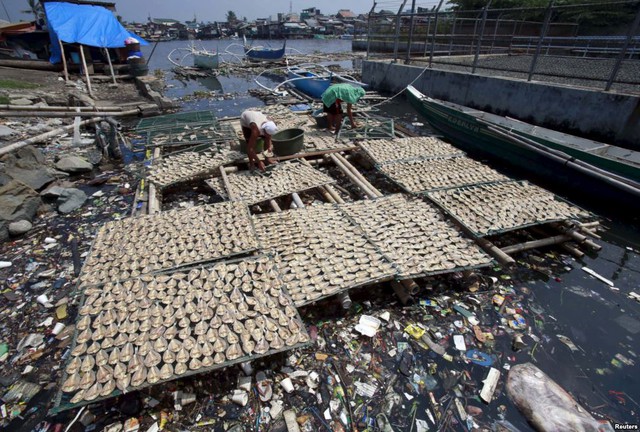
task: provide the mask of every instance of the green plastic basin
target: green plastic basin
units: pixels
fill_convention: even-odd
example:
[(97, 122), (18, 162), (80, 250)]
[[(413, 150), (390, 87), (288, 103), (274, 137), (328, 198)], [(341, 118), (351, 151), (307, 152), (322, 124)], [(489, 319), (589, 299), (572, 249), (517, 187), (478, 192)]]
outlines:
[(290, 129), (285, 129), (277, 133), (272, 136), (273, 150), (274, 154), (278, 156), (286, 156), (296, 154), (303, 150), (304, 146), (304, 130), (297, 128), (292, 128)]

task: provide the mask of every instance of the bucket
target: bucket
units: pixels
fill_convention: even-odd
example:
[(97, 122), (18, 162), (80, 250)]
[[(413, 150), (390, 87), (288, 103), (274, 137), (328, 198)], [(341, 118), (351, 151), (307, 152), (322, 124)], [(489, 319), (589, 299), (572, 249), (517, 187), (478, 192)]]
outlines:
[(285, 129), (277, 133), (272, 136), (273, 152), (278, 156), (286, 156), (298, 153), (303, 149), (304, 135), (304, 130), (297, 128), (293, 128), (289, 129)]
[[(258, 139), (256, 143), (256, 153), (259, 154), (263, 152), (264, 150), (264, 140), (262, 137)], [(247, 143), (245, 140), (241, 140), (240, 143), (240, 151), (243, 153), (247, 154)]]
[(312, 116), (316, 121), (318, 128), (324, 129), (328, 127), (328, 121), (326, 116), (323, 111), (323, 109), (318, 109), (312, 113)]
[(131, 76), (143, 76), (147, 75), (148, 71), (148, 66), (144, 63), (129, 63), (129, 72)]
[(72, 51), (68, 54), (70, 54), (72, 64), (80, 64), (81, 62), (81, 58), (79, 52), (76, 52)]

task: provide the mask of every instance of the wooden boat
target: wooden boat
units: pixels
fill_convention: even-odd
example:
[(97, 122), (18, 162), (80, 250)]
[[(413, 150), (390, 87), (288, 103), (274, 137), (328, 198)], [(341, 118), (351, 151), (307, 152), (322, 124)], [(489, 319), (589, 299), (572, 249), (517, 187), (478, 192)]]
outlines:
[(278, 49), (269, 48), (260, 46), (255, 46), (253, 47), (248, 45), (245, 37), (244, 42), (244, 50), (245, 56), (248, 60), (252, 61), (273, 62), (281, 60), (284, 57), (286, 48), (286, 38), (283, 44), (282, 48)]
[[(196, 48), (193, 42), (188, 48), (177, 48), (172, 50), (167, 57), (170, 62), (175, 66), (181, 68), (189, 68), (189, 65), (182, 64), (187, 57), (193, 57), (193, 67), (201, 69), (211, 70), (219, 68), (220, 56), (219, 52), (215, 52), (209, 51), (203, 48)], [(177, 61), (173, 58), (176, 54), (180, 56)]]
[(319, 74), (308, 69), (297, 66), (292, 66), (287, 69), (287, 76), (289, 83), (299, 90), (307, 95), (316, 99), (320, 99), (325, 90), (331, 85), (331, 74)]
[(640, 152), (597, 142), (525, 123), (517, 120), (488, 113), (460, 105), (431, 98), (424, 95), (412, 86), (408, 86), (406, 90), (409, 101), (420, 113), (424, 115), (433, 127), (441, 132), (454, 144), (473, 154), (497, 159), (537, 176), (553, 180), (554, 184), (580, 188), (581, 192), (588, 193), (595, 187), (606, 191), (610, 198), (616, 197), (626, 199), (640, 196)]
[(219, 67), (219, 52), (211, 52), (204, 50), (194, 50), (192, 53), (194, 67), (205, 69), (215, 69)]

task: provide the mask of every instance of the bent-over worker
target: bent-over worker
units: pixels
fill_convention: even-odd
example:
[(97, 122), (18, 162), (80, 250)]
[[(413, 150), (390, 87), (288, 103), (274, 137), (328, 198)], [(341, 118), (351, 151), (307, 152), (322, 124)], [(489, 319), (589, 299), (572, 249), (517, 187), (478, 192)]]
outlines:
[[(256, 164), (261, 171), (265, 171), (265, 166), (263, 162), (258, 159), (256, 147), (259, 138), (264, 138), (264, 150), (268, 152), (272, 152), (272, 144), (271, 137), (277, 132), (277, 128), (276, 124), (261, 112), (257, 111), (245, 110), (240, 117), (240, 122), (243, 134), (247, 144), (247, 154), (249, 161), (249, 169), (253, 170)], [(270, 158), (266, 158), (268, 163), (274, 163)]]
[(352, 112), (352, 104), (357, 103), (365, 94), (365, 90), (361, 87), (357, 87), (353, 85), (343, 83), (330, 86), (321, 96), (323, 103), (323, 111), (327, 114), (328, 126), (328, 131), (339, 131), (342, 121), (343, 115), (342, 102), (347, 102), (347, 114), (352, 128), (359, 127), (354, 120)]

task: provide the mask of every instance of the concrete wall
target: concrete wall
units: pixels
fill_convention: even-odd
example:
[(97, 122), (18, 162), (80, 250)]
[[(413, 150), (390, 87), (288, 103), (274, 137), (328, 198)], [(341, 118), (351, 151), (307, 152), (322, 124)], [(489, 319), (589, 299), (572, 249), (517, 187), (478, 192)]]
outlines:
[(373, 89), (392, 92), (399, 92), (415, 80), (413, 86), (428, 96), (502, 115), (507, 115), (531, 123), (613, 144), (624, 145), (640, 151), (640, 97), (549, 84), (475, 75), (464, 73), (432, 69), (426, 69), (423, 73), (423, 67), (364, 60), (362, 80), (371, 85)]

